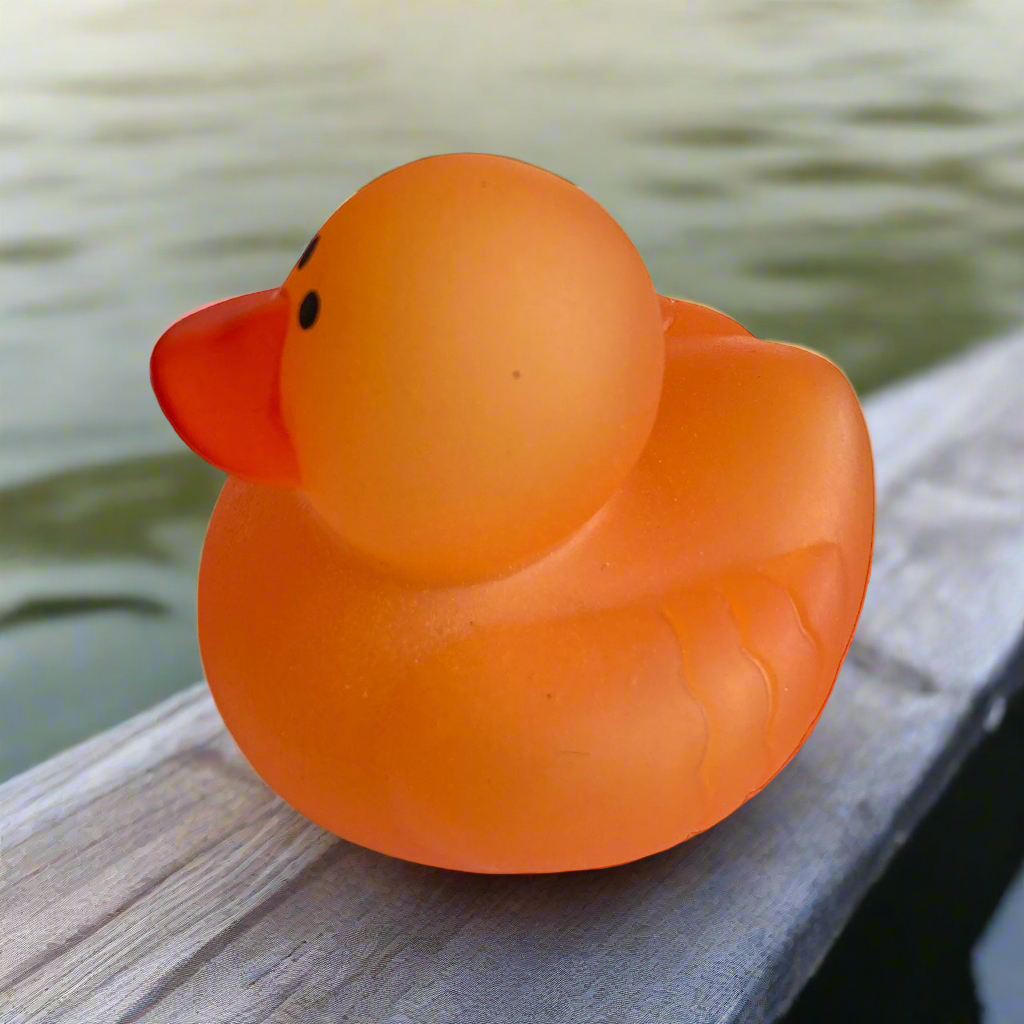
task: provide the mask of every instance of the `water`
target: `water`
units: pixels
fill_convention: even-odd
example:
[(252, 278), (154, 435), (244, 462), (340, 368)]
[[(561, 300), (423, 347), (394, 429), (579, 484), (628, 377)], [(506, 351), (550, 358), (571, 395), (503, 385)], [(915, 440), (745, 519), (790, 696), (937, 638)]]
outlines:
[(847, 0), (612, 0), (564, 2), (179, 0), (37, 0), (3, 6), (0, 68), (0, 306), (0, 779), (139, 710), (200, 676), (194, 633), (194, 578), (203, 527), (221, 480), (182, 447), (160, 415), (148, 387), (147, 360), (153, 341), (172, 319), (202, 302), (278, 284), (313, 231), (352, 190), (388, 167), (431, 152), (467, 149), (503, 152), (541, 164), (576, 181), (606, 205), (635, 239), (660, 290), (721, 305), (761, 335), (799, 341), (827, 350), (864, 390), (1024, 319), (1024, 79), (1019, 72), (1024, 6), (1004, 0)]
[(1019, 1024), (1024, 1018), (1024, 975), (1019, 967), (1024, 949), (1024, 866), (1011, 884), (973, 954), (973, 967), (979, 993), (988, 1010), (984, 1024)]

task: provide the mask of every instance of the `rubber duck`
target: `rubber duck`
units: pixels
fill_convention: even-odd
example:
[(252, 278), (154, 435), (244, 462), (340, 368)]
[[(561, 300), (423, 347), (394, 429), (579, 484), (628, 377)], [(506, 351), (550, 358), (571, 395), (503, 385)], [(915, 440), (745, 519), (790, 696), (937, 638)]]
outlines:
[(198, 577), (198, 638), (207, 682), (225, 724), (256, 773), (306, 818), (355, 844), (420, 864), (480, 873), (560, 872), (618, 865), (670, 848), (726, 818), (778, 774), (809, 736), (825, 706), (857, 624), (871, 566), (875, 480), (867, 428), (854, 389), (837, 365), (807, 348), (756, 338), (728, 316), (701, 304), (658, 295), (638, 251), (607, 210), (557, 174), (505, 156), (460, 153), (426, 157), (384, 173), (348, 198), (316, 233), (281, 286), (204, 306), (170, 326), (153, 349), (150, 378), (161, 408), (186, 445), (228, 475), (208, 527)]

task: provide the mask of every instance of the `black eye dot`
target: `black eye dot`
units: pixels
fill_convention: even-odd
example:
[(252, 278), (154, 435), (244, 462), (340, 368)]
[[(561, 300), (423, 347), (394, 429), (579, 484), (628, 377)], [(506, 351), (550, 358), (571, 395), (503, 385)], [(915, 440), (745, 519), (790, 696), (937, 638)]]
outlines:
[(313, 325), (317, 318), (319, 311), (320, 303), (318, 295), (315, 290), (311, 290), (306, 294), (301, 303), (298, 316), (300, 327), (303, 329), (308, 329)]
[(315, 235), (308, 244), (301, 255), (297, 263), (297, 268), (301, 269), (306, 265), (313, 254), (319, 242), (319, 235)]

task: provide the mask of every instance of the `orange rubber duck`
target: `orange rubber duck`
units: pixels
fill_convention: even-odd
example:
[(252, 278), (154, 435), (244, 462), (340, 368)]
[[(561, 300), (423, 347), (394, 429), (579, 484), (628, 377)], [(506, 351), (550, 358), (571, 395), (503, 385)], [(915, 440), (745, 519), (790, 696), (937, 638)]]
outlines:
[(719, 822), (769, 782), (801, 747), (823, 710), (858, 620), (869, 572), (874, 524), (873, 466), (866, 424), (853, 389), (837, 366), (808, 349), (757, 339), (729, 318), (705, 306), (657, 295), (639, 253), (606, 210), (570, 182), (521, 161), (485, 154), (453, 154), (417, 160), (376, 178), (345, 202), (314, 237), (281, 287), (205, 306), (169, 327), (152, 352), (151, 380), (163, 411), (188, 446), (229, 475), (209, 524), (199, 574), (199, 642), (209, 686), (225, 723), (254, 769), (279, 795), (314, 822), (355, 843), (410, 861), (479, 873), (530, 873), (600, 868), (662, 851)]

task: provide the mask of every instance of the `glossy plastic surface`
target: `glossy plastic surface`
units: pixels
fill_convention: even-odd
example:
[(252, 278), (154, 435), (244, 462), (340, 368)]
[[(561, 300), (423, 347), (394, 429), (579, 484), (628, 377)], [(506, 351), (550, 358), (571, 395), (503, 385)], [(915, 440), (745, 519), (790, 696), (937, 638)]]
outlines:
[[(494, 295), (428, 231), (411, 251), (386, 216), (394, 207), (428, 222), (443, 198), (417, 199), (417, 174), (374, 212), (384, 236), (373, 252), (402, 276), (451, 291), (435, 302), (424, 283), (386, 329), (378, 321), (403, 286), (341, 257), (360, 219), (335, 214), (283, 288), (291, 312), (276, 395), (272, 375), (228, 375), (207, 397), (253, 382), (248, 410), (281, 408), (284, 435), (297, 454), (298, 486), (287, 485), (288, 462), (271, 443), (264, 471), (248, 448), (203, 447), (201, 414), (174, 400), (181, 321), (162, 338), (153, 356), (165, 411), (196, 450), (232, 470), (209, 526), (199, 577), (199, 643), (211, 690), (228, 727), (259, 774), (297, 810), (348, 840), (412, 861), (481, 872), (538, 872), (602, 867), (663, 850), (722, 819), (772, 778), (799, 748), (823, 709), (856, 624), (868, 577), (874, 517), (873, 472), (866, 427), (853, 389), (835, 365), (808, 350), (756, 339), (732, 320), (704, 306), (658, 297), (613, 231), (609, 264), (593, 255), (593, 280), (569, 277), (570, 310), (551, 332), (559, 291), (551, 285), (551, 236), (572, 255), (578, 228), (591, 247), (608, 224), (577, 189), (532, 167), (528, 196), (508, 185), (517, 223), (528, 215), (557, 223), (521, 239), (500, 215), (472, 205), (467, 215), (486, 241), (489, 224), (519, 270), (497, 320), (487, 316)], [(545, 428), (537, 431), (515, 395), (535, 375)], [(447, 166), (461, 183), (465, 155), (435, 159), (425, 182), (435, 189)], [(489, 403), (496, 407), (480, 438), (460, 450), (460, 434)], [(474, 170), (518, 176), (525, 164), (473, 156)], [(510, 443), (517, 480), (505, 484), (489, 463)], [(320, 307), (311, 327), (297, 326), (305, 296), (315, 289)], [(463, 272), (488, 299), (458, 304)], [(391, 512), (376, 534), (360, 524), (378, 506)], [(377, 404), (400, 419), (407, 418), (378, 434)], [(654, 309), (659, 352), (651, 355), (648, 298)], [(452, 522), (467, 532), (466, 551), (453, 549)], [(622, 360), (626, 337), (638, 350), (638, 368)], [(402, 546), (403, 521), (425, 550)], [(347, 420), (328, 401), (332, 390), (348, 404)], [(581, 365), (582, 393), (570, 387), (572, 365)], [(612, 265), (625, 269), (629, 286), (615, 286)], [(403, 444), (400, 425), (427, 435)], [(380, 357), (381, 338), (393, 343), (391, 363)], [(528, 268), (539, 267), (536, 306)], [(416, 482), (410, 493), (398, 486), (408, 472)], [(471, 530), (477, 505), (486, 525)], [(653, 416), (647, 390), (658, 381)], [(571, 440), (559, 443), (559, 415)], [(369, 454), (353, 455), (361, 436)], [(360, 498), (361, 472), (372, 477)]]

